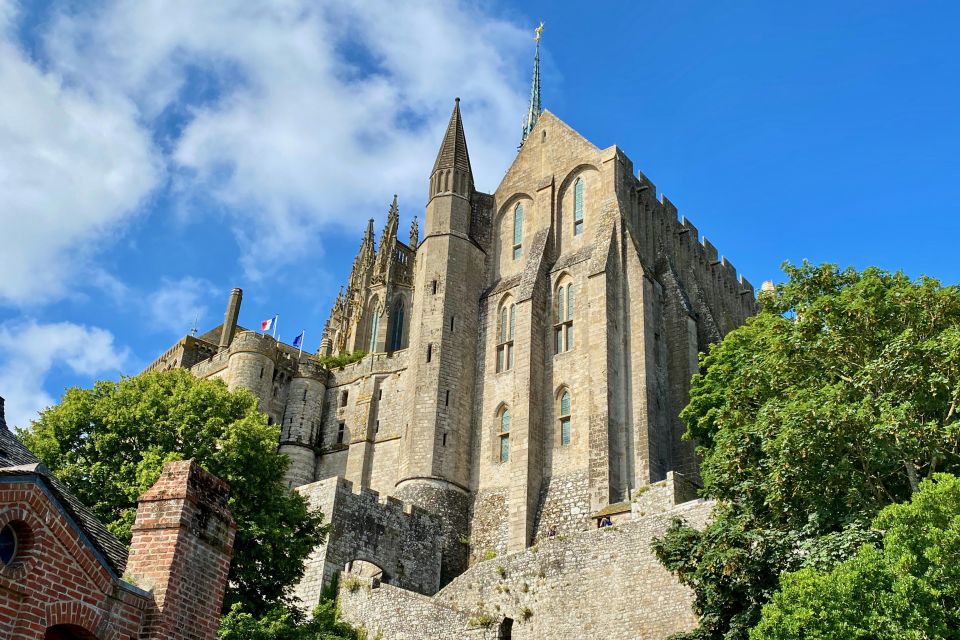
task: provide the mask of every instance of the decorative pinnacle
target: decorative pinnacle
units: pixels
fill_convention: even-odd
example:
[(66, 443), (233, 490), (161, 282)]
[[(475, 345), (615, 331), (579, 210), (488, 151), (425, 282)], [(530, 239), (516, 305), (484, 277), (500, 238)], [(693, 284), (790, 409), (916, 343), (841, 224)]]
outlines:
[(535, 30), (535, 40), (539, 43), (541, 36), (542, 33), (544, 29), (544, 23), (542, 20), (539, 25)]

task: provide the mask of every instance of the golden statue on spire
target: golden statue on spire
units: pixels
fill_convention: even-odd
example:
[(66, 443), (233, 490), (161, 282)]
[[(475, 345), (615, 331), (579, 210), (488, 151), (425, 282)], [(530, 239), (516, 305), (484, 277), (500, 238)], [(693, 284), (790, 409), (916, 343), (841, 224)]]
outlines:
[(538, 43), (539, 43), (541, 36), (542, 33), (544, 29), (544, 23), (542, 20), (539, 25), (535, 30), (535, 38)]

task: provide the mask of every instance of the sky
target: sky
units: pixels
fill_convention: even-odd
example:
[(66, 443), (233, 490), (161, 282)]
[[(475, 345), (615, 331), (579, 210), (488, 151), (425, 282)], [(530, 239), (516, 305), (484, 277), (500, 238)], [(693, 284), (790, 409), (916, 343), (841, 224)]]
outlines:
[(403, 229), (415, 214), (422, 218), (428, 176), (456, 95), (461, 105), (477, 188), (492, 193), (516, 152), (529, 91), (534, 27), (543, 19), (543, 105), (602, 149), (616, 144), (752, 283), (782, 279), (781, 262), (808, 260), (862, 268), (870, 265), (960, 283), (956, 244), (960, 225), (960, 77), (957, 2), (618, 1), (343, 0), (68, 2), (0, 0), (0, 387), (10, 425), (24, 426), (68, 387), (137, 373), (196, 325), (201, 332), (220, 324), (231, 287), (245, 290), (240, 322), (249, 328), (278, 313), (280, 337), (286, 341), (305, 329), (307, 350), (316, 349), (334, 297), (349, 271), (368, 218), (381, 230), (393, 195), (398, 193)]

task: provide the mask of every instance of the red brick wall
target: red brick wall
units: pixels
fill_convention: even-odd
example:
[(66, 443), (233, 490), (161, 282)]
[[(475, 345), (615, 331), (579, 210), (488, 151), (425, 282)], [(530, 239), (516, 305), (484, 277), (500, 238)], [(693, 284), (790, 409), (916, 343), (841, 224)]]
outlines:
[(190, 461), (166, 463), (161, 479), (141, 498), (134, 526), (127, 572), (139, 586), (153, 592), (156, 605), (150, 608), (145, 627), (150, 638), (158, 640), (211, 640), (215, 639), (232, 551), (235, 525), (227, 510), (228, 486)]
[(141, 620), (147, 599), (120, 588), (63, 514), (38, 485), (32, 482), (0, 483), (0, 528), (12, 522), (20, 532), (20, 550), (12, 566), (0, 566), (0, 638), (15, 640), (42, 640), (47, 628), (59, 624), (76, 625), (92, 633), (100, 640), (130, 640), (138, 638)]

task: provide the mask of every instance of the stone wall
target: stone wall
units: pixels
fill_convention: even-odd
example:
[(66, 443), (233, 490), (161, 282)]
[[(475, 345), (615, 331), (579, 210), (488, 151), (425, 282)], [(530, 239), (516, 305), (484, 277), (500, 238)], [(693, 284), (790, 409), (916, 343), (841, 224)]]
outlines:
[(556, 534), (569, 535), (588, 529), (592, 526), (590, 516), (587, 473), (585, 471), (553, 476), (548, 479), (542, 488), (538, 515), (535, 541), (548, 537), (552, 528)]
[(440, 605), (432, 598), (368, 580), (350, 577), (345, 579), (340, 588), (340, 602), (342, 619), (358, 628), (365, 629), (368, 638), (380, 638), (387, 640), (495, 640), (500, 637), (496, 623), (486, 626), (478, 624), (482, 620), (472, 619), (468, 614)]
[[(566, 640), (573, 638), (600, 637), (611, 640), (664, 640), (672, 634), (694, 628), (697, 621), (692, 609), (693, 594), (660, 565), (649, 548), (653, 538), (663, 534), (674, 517), (680, 517), (698, 528), (707, 523), (713, 503), (698, 500), (613, 526), (545, 539), (525, 551), (486, 560), (470, 568), (431, 599), (395, 589), (373, 589), (368, 582), (341, 584), (341, 611), (345, 619), (373, 634), (383, 629), (385, 638), (469, 638), (474, 625), (483, 623), (489, 638), (496, 638), (498, 626), (506, 619), (513, 620), (511, 635), (513, 639)], [(650, 499), (667, 499), (672, 486), (665, 482), (650, 491)]]
[(386, 583), (422, 593), (435, 593), (440, 586), (441, 524), (437, 517), (390, 497), (380, 500), (380, 495), (365, 488), (354, 494), (352, 483), (341, 478), (331, 478), (296, 489), (308, 499), (311, 508), (320, 509), (331, 527), (325, 543), (318, 546), (307, 559), (304, 576), (293, 592), (307, 612), (318, 603), (324, 586), (330, 583), (336, 573), (345, 570), (352, 561), (361, 560), (373, 564), (383, 571), (382, 580)]

